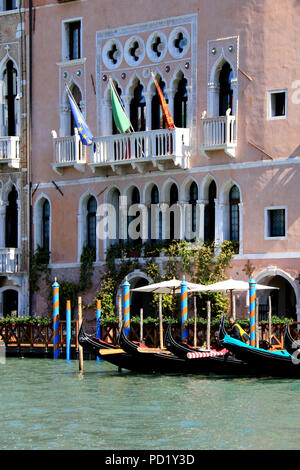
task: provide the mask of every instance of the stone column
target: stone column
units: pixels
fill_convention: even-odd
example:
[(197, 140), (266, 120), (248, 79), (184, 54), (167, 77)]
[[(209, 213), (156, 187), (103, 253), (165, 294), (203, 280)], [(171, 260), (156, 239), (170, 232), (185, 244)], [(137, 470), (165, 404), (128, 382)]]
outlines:
[(3, 201), (0, 201), (0, 248), (4, 248), (5, 246), (5, 236), (6, 218), (6, 207), (8, 204)]

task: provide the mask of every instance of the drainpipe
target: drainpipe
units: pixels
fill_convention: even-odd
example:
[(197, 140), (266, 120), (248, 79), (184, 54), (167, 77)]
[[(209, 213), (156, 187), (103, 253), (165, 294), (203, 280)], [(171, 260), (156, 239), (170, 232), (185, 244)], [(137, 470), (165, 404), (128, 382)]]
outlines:
[(33, 16), (32, 14), (33, 10), (32, 0), (29, 0), (29, 62), (28, 60), (29, 72), (28, 78), (29, 84), (29, 91), (28, 114), (28, 142), (27, 157), (28, 199), (28, 245), (29, 267), (28, 287), (29, 291), (29, 315), (32, 316), (32, 289), (30, 277), (32, 268), (32, 200), (32, 132), (32, 72), (33, 66), (32, 55), (32, 46), (33, 24), (32, 22)]

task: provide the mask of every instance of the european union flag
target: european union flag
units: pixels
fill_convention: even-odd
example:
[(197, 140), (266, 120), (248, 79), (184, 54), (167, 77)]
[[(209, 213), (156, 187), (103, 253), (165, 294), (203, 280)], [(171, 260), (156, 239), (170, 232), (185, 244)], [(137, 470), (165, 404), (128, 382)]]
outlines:
[(85, 120), (74, 99), (70, 91), (67, 88), (67, 92), (71, 109), (76, 125), (79, 134), (83, 145), (88, 145), (86, 146), (92, 145), (93, 141), (93, 136)]

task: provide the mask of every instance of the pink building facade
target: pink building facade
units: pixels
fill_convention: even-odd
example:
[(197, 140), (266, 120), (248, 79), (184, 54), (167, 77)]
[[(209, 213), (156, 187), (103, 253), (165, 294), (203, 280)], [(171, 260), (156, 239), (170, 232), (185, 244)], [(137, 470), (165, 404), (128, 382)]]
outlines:
[[(248, 280), (244, 270), (248, 261), (252, 263), (255, 281), (281, 287), (276, 302), (277, 314), (300, 320), (300, 239), (299, 235), (300, 161), (299, 141), (300, 115), (299, 35), (300, 19), (298, 2), (273, 0), (188, 0), (184, 2), (145, 0), (61, 1), (56, 2), (34, 1), (33, 41), (32, 184), (32, 217), (33, 247), (49, 247), (52, 275), (64, 280), (78, 280), (81, 251), (87, 245), (95, 247), (94, 284), (90, 292), (90, 300), (98, 288), (107, 248), (126, 232), (126, 218), (117, 223), (113, 240), (105, 238), (101, 225), (104, 204), (109, 203), (119, 212), (138, 202), (148, 207), (152, 204), (178, 204), (181, 219), (176, 228), (179, 238), (189, 238), (188, 230), (192, 227), (194, 240), (237, 241), (238, 250), (229, 273), (233, 278)], [(65, 88), (66, 84), (70, 88), (94, 136), (94, 146), (83, 146), (74, 125)], [(134, 129), (130, 135), (118, 133), (113, 122), (109, 79), (115, 84)], [(176, 127), (170, 131), (164, 127), (152, 72), (160, 83)], [(39, 315), (45, 311), (47, 299), (41, 290), (34, 297), (32, 313)], [(146, 277), (142, 269), (128, 275), (132, 286)], [(157, 223), (157, 238), (169, 238), (168, 227)], [(184, 206), (193, 202), (196, 213), (185, 211)], [(150, 237), (148, 228), (141, 236), (144, 241)], [(261, 295), (261, 305), (268, 301)]]

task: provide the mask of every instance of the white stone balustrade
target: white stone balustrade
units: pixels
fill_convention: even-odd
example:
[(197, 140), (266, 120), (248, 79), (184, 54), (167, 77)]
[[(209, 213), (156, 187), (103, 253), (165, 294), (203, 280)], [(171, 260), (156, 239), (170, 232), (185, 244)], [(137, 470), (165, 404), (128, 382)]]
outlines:
[(15, 248), (0, 248), (0, 273), (17, 273), (21, 271), (21, 249)]
[(0, 139), (0, 163), (6, 163), (9, 167), (16, 168), (20, 168), (21, 163), (20, 158), (20, 136), (2, 136)]
[(77, 132), (75, 135), (66, 137), (57, 137), (56, 131), (52, 131), (53, 143), (53, 168), (57, 173), (62, 174), (64, 167), (72, 166), (78, 170), (83, 172), (86, 162), (86, 148), (82, 145), (80, 137)]
[(151, 162), (161, 170), (164, 163), (169, 160), (173, 160), (175, 164), (184, 168), (188, 168), (188, 159), (190, 152), (190, 134), (189, 129), (175, 128), (172, 130), (163, 129), (125, 134), (121, 134), (96, 138), (94, 140), (95, 145), (94, 150), (90, 155), (90, 166), (94, 172), (97, 168), (111, 166), (116, 172), (123, 164), (129, 164), (143, 173), (143, 164)]
[(231, 115), (230, 115), (216, 117), (204, 118), (201, 119), (201, 146), (200, 148), (203, 154), (208, 158), (210, 156), (205, 152), (216, 150), (222, 150), (231, 157), (235, 157), (235, 153), (237, 144), (236, 117)]

